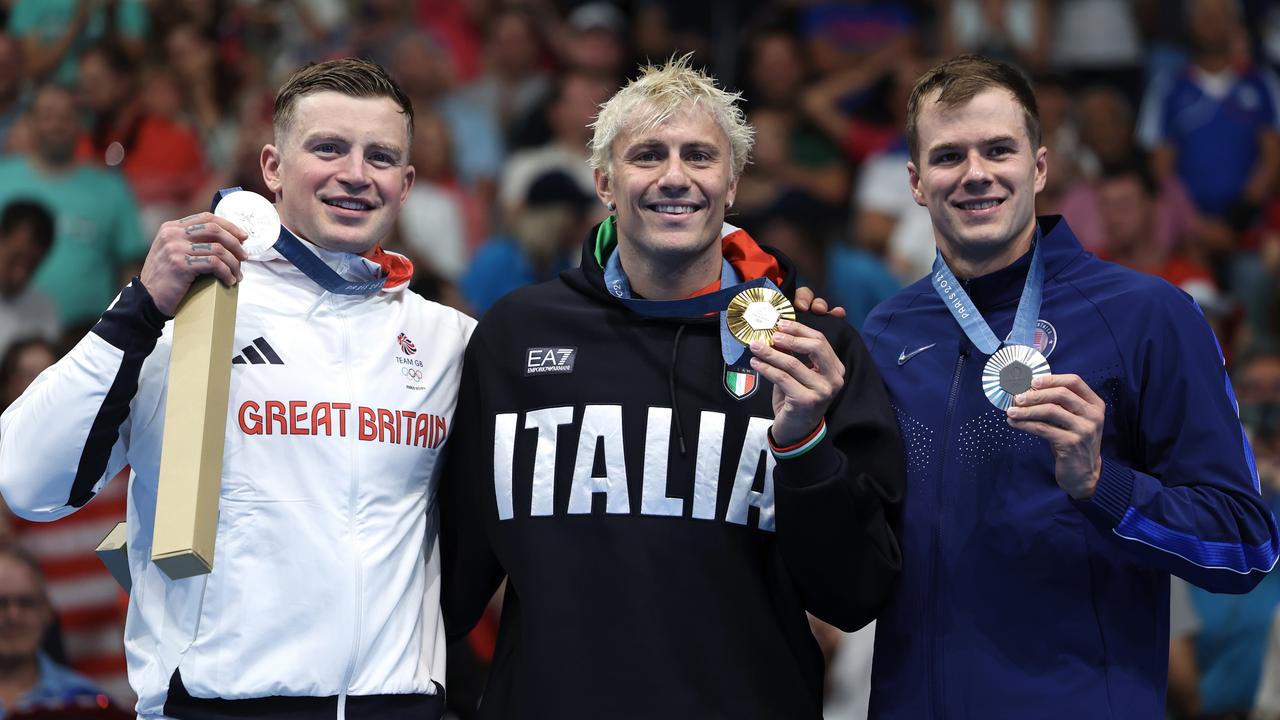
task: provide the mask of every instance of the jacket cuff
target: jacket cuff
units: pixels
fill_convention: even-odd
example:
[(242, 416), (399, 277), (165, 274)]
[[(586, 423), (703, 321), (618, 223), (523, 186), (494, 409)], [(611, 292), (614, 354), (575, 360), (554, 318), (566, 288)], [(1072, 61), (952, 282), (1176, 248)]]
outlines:
[(802, 454), (789, 457), (782, 457), (775, 454), (777, 459), (774, 478), (778, 482), (793, 487), (806, 487), (819, 484), (829, 478), (840, 474), (844, 461), (843, 455), (835, 446), (829, 435), (824, 433), (814, 446)]
[(1134, 484), (1134, 473), (1132, 469), (1103, 457), (1100, 476), (1092, 496), (1085, 500), (1074, 501), (1083, 511), (1108, 528), (1114, 527), (1120, 523), (1130, 507)]
[(121, 351), (140, 350), (149, 353), (163, 332), (164, 326), (170, 318), (159, 311), (149, 293), (141, 283), (139, 277), (135, 277), (121, 292), (115, 303), (104, 313), (92, 331)]

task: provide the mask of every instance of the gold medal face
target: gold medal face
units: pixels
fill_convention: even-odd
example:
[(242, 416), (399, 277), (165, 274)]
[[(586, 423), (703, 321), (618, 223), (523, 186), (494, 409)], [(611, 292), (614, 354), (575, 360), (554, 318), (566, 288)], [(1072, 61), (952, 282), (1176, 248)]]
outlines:
[(756, 340), (769, 344), (780, 320), (795, 320), (795, 311), (788, 299), (781, 293), (768, 287), (756, 287), (742, 291), (731, 300), (727, 310), (727, 324), (732, 335), (745, 346)]

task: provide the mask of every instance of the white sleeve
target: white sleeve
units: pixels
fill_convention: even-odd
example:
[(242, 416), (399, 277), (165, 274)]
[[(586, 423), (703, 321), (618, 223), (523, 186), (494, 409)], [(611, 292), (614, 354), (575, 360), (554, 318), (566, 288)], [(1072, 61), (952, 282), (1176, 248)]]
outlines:
[(165, 317), (157, 311), (146, 292), (135, 283), (127, 288), (89, 334), (58, 362), (40, 374), (0, 418), (0, 493), (16, 515), (31, 520), (52, 520), (68, 515), (89, 501), (126, 464), (131, 428), (136, 415), (133, 404), (145, 362), (163, 331)]

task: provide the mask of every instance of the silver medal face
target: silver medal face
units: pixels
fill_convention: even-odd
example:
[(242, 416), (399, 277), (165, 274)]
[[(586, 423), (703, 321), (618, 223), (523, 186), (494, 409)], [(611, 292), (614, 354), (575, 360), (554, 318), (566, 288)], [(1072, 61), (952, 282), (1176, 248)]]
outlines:
[(214, 211), (214, 215), (228, 220), (247, 233), (248, 237), (242, 245), (248, 256), (256, 256), (271, 248), (279, 237), (281, 227), (278, 213), (270, 201), (255, 192), (242, 190), (228, 194), (219, 201)]
[(1032, 378), (1050, 374), (1051, 370), (1044, 356), (1034, 347), (1023, 345), (1007, 345), (1002, 347), (987, 361), (982, 374), (983, 391), (988, 399), (995, 407), (1004, 410), (1012, 405), (1014, 397), (1030, 389)]

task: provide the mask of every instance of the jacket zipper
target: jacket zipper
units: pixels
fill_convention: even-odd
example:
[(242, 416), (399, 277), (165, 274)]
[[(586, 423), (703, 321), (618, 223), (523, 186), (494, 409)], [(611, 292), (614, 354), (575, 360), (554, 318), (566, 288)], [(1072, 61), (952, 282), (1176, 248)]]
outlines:
[[(356, 433), (350, 435), (351, 459), (348, 504), (348, 517), (354, 585), (355, 612), (353, 619), (353, 634), (348, 666), (344, 676), (339, 696), (336, 716), (337, 720), (343, 720), (345, 716), (345, 705), (358, 658), (361, 634), (362, 596), (362, 568), (359, 559), (360, 555), (356, 550), (356, 509), (358, 493), (358, 479)], [(342, 353), (349, 397), (354, 400), (355, 396), (351, 374), (350, 341), (346, 316), (340, 312), (336, 312), (341, 330)]]
[(943, 537), (942, 527), (943, 519), (944, 485), (947, 474), (946, 460), (950, 455), (949, 450), (953, 420), (964, 370), (969, 351), (962, 339), (944, 417), (945, 434), (939, 466), (940, 470), (936, 491), (937, 522), (932, 550), (932, 590), (930, 594), (932, 626), (928, 630), (928, 637), (933, 638), (926, 646), (930, 655), (927, 663), (931, 686), (932, 716), (939, 720), (944, 717), (945, 701), (945, 680), (941, 666), (942, 642), (937, 626), (942, 604), (940, 597), (940, 560)]

